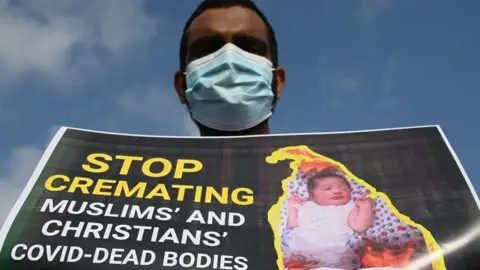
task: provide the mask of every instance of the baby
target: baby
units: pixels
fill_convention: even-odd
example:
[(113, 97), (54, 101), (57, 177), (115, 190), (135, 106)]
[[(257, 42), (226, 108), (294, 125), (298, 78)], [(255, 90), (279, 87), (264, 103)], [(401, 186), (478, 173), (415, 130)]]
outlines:
[(345, 175), (338, 168), (326, 168), (310, 176), (307, 180), (307, 189), (309, 193), (309, 200), (304, 200), (295, 193), (288, 198), (288, 211), (287, 226), (294, 229), (289, 247), (294, 251), (312, 258), (320, 263), (316, 266), (346, 269), (354, 268), (353, 260), (358, 260), (357, 254), (347, 244), (354, 232), (363, 232), (371, 226), (374, 218), (372, 199), (363, 197), (352, 202), (351, 188)]

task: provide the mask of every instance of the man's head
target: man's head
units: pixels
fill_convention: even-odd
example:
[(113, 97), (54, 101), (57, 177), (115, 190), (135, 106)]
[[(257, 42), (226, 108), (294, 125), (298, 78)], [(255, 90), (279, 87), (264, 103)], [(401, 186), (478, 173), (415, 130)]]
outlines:
[[(250, 0), (206, 0), (199, 5), (186, 23), (180, 44), (180, 70), (175, 73), (175, 87), (181, 102), (189, 107), (202, 135), (212, 136), (219, 135), (227, 135), (262, 134), (268, 133), (268, 117), (252, 127), (231, 129), (213, 128), (201, 123), (201, 119), (195, 119), (196, 109), (203, 110), (208, 106), (212, 106), (209, 118), (220, 117), (225, 117), (225, 112), (229, 111), (238, 112), (239, 117), (255, 118), (255, 106), (266, 102), (266, 96), (271, 95), (270, 99), (272, 108), (281, 95), (285, 81), (285, 72), (278, 64), (278, 55), (276, 38), (272, 27), (264, 15)], [(209, 63), (211, 67), (208, 72), (198, 71), (196, 62), (205, 62), (205, 57), (219, 52), (220, 49), (224, 50), (229, 57), (216, 55), (217, 59), (223, 58), (225, 62)], [(247, 96), (250, 100), (234, 100), (226, 95), (230, 95), (229, 89), (237, 96), (243, 90), (250, 91)], [(220, 87), (223, 92), (217, 93), (215, 103), (211, 100), (204, 101), (211, 98), (211, 90), (216, 91)], [(257, 59), (261, 65), (255, 65), (250, 68), (246, 59)], [(195, 108), (190, 104), (199, 100), (203, 102)], [(271, 61), (271, 70), (265, 71), (267, 66), (263, 64)], [(240, 77), (248, 77), (247, 81), (234, 81)], [(221, 109), (215, 117), (213, 106)], [(227, 42), (235, 45), (224, 49)], [(212, 77), (215, 71), (220, 75)], [(218, 70), (219, 66), (223, 67), (222, 71)], [(210, 83), (213, 79), (218, 81)], [(252, 93), (260, 95), (255, 97)], [(212, 76), (208, 78), (201, 77), (205, 76)], [(228, 121), (222, 118), (222, 122)], [(197, 75), (203, 72), (204, 75)]]

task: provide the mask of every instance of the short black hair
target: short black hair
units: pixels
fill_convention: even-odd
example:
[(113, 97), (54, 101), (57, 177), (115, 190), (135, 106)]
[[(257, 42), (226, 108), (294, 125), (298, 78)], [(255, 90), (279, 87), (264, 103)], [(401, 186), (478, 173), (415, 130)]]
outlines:
[(343, 180), (349, 189), (351, 189), (351, 188), (346, 175), (341, 170), (336, 167), (328, 167), (317, 172), (315, 169), (311, 170), (307, 177), (306, 176), (307, 182), (307, 192), (312, 193), (316, 186), (317, 181), (328, 177), (337, 177)]
[(255, 12), (263, 21), (267, 27), (267, 31), (268, 39), (273, 66), (277, 68), (278, 62), (278, 47), (277, 42), (274, 31), (272, 26), (266, 17), (256, 5), (253, 1), (249, 0), (203, 0), (200, 4), (192, 14), (185, 24), (182, 35), (181, 39), (179, 56), (180, 60), (180, 68), (183, 72), (186, 68), (186, 59), (188, 39), (188, 30), (193, 20), (205, 11), (209, 9), (216, 8), (226, 8), (230, 7), (239, 6), (249, 9)]

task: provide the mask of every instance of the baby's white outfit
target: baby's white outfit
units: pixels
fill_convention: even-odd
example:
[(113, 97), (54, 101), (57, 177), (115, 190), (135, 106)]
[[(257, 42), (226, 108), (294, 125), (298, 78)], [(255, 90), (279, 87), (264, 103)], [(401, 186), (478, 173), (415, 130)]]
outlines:
[(310, 258), (319, 261), (321, 266), (326, 267), (332, 267), (346, 269), (352, 269), (353, 265), (352, 261), (358, 258), (353, 249), (348, 246), (348, 242), (352, 236), (354, 232), (348, 225), (348, 217), (354, 206), (353, 202), (338, 206), (322, 206), (312, 201), (308, 201), (303, 205), (298, 208), (298, 226), (294, 229), (290, 245), (289, 245), (292, 250)]

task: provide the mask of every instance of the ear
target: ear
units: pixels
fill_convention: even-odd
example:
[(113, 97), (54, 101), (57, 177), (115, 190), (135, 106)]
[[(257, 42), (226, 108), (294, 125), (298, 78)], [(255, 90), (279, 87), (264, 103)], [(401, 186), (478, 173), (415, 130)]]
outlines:
[(180, 101), (182, 104), (186, 104), (187, 103), (185, 95), (186, 85), (185, 76), (183, 72), (181, 71), (177, 71), (174, 76), (174, 86), (175, 88)]
[(279, 100), (284, 88), (286, 81), (286, 74), (285, 70), (281, 67), (277, 67), (274, 74), (275, 74), (276, 86), (277, 87), (276, 92), (276, 99)]

